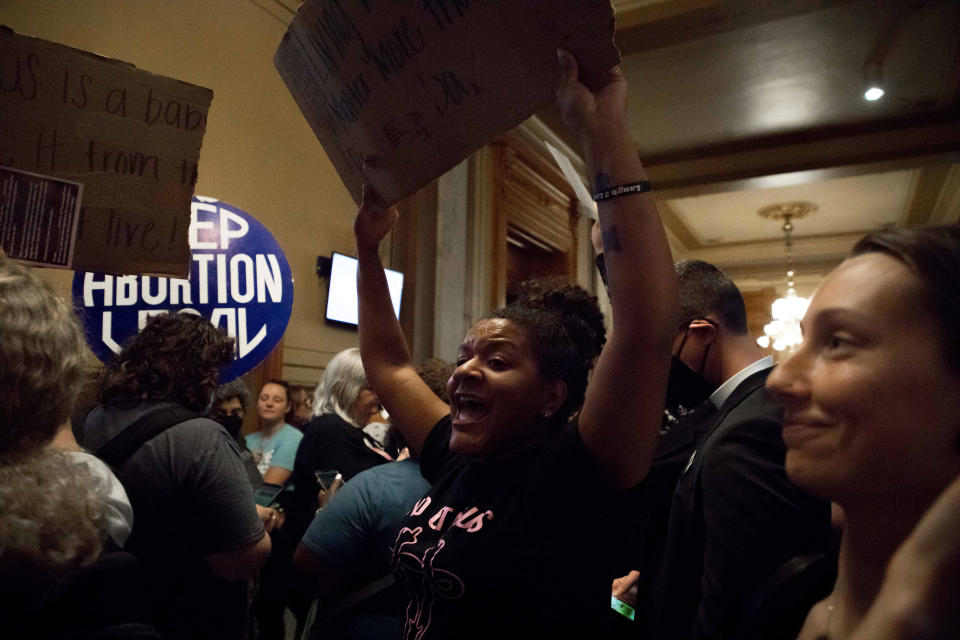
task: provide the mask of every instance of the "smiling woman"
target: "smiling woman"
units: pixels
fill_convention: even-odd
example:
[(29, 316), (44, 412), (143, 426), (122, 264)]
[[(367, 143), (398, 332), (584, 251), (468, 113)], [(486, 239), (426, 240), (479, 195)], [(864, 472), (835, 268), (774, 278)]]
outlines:
[[(960, 227), (889, 230), (865, 237), (856, 246), (852, 256), (829, 275), (814, 296), (802, 324), (806, 336), (801, 348), (770, 375), (767, 385), (786, 405), (783, 436), (787, 445), (786, 468), (791, 480), (806, 490), (839, 503), (847, 520), (841, 542), (839, 572), (832, 594), (812, 608), (799, 638), (845, 638), (858, 626), (879, 591), (889, 559), (937, 497), (960, 473), (960, 342), (955, 326), (960, 313)], [(956, 637), (951, 635), (920, 635), (910, 637)]]
[[(473, 325), (459, 348), (456, 368), (448, 384), (450, 408), (435, 397), (415, 373), (393, 310), (377, 249), (399, 214), (378, 204), (375, 195), (366, 190), (355, 224), (358, 254), (359, 327), (360, 349), (369, 382), (421, 461), (421, 472), (433, 486), (402, 522), (393, 550), (392, 565), (397, 580), (408, 590), (405, 638), (592, 638), (602, 634), (617, 554), (622, 548), (614, 522), (622, 521), (622, 489), (639, 483), (646, 474), (656, 444), (677, 317), (677, 297), (671, 257), (652, 196), (633, 191), (598, 203), (617, 332), (606, 344), (602, 317), (590, 295), (575, 286), (535, 286), (510, 305)], [(616, 68), (609, 70), (593, 91), (579, 82), (577, 62), (567, 52), (559, 52), (563, 77), (557, 96), (565, 120), (581, 138), (595, 186), (639, 183), (646, 180), (626, 127), (626, 83)]]

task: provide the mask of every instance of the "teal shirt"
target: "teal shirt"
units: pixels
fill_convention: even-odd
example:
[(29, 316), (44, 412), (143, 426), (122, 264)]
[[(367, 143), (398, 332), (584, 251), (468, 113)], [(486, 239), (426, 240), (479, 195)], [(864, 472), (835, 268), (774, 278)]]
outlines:
[(245, 439), (247, 448), (251, 451), (257, 464), (258, 469), (263, 476), (270, 467), (277, 467), (289, 470), (293, 470), (297, 450), (303, 435), (300, 431), (288, 424), (284, 424), (278, 431), (268, 438), (264, 439), (260, 431), (246, 435)]

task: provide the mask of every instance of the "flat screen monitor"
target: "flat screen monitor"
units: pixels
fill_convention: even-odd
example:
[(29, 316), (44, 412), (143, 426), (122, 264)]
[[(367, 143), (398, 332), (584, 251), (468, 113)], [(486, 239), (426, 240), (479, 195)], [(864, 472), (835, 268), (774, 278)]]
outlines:
[[(356, 282), (357, 264), (356, 258), (333, 252), (331, 259), (329, 282), (326, 311), (326, 319), (331, 322), (347, 324), (356, 326), (358, 322), (358, 306)], [(400, 272), (384, 268), (395, 316), (399, 317), (403, 281), (404, 275)]]

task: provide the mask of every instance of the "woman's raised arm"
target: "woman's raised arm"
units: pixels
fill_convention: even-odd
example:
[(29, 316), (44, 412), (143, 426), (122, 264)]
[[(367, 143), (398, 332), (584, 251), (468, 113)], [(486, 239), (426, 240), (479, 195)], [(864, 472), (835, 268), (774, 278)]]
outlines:
[(603, 87), (593, 91), (579, 81), (577, 62), (567, 51), (558, 51), (563, 75), (557, 98), (565, 122), (580, 136), (594, 192), (606, 192), (607, 199), (599, 199), (598, 207), (613, 313), (613, 328), (590, 381), (578, 424), (584, 443), (616, 486), (632, 486), (644, 479), (656, 448), (665, 397), (672, 343), (677, 331), (678, 297), (671, 255), (665, 235), (644, 171), (630, 137), (627, 119), (627, 84), (617, 66), (608, 72)]
[(419, 453), (429, 432), (440, 418), (449, 413), (449, 407), (438, 398), (421, 379), (412, 365), (404, 336), (394, 312), (383, 267), (378, 253), (380, 244), (398, 218), (396, 207), (385, 208), (379, 205), (370, 190), (365, 187), (363, 199), (354, 224), (357, 247), (358, 264), (357, 281), (359, 304), (358, 318), (359, 330), (359, 347), (367, 379), (391, 417), (392, 423), (400, 430), (413, 450)]

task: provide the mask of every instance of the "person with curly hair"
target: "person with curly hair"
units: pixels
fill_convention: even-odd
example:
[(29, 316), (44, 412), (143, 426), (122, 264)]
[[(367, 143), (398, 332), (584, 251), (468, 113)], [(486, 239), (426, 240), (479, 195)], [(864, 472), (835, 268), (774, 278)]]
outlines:
[(40, 448), (0, 463), (0, 636), (7, 639), (60, 637), (57, 632), (80, 630), (81, 620), (63, 615), (65, 606), (70, 607), (75, 603), (62, 596), (64, 589), (101, 558), (107, 542), (107, 511), (98, 479), (84, 465), (75, 463), (68, 455), (57, 450)]
[[(227, 383), (218, 386), (213, 395), (213, 403), (208, 416), (223, 426), (236, 441), (240, 450), (241, 459), (249, 481), (252, 487), (259, 487), (264, 480), (251, 451), (247, 448), (245, 438), (241, 435), (247, 404), (250, 394), (249, 388), (240, 377)], [(258, 510), (269, 531), (271, 523), (275, 523), (277, 519), (272, 512), (265, 517), (265, 508), (258, 506)]]
[(5, 459), (31, 452), (50, 441), (71, 412), (85, 379), (83, 368), (83, 337), (70, 309), (33, 271), (0, 256), (0, 457)]
[(402, 332), (393, 313), (378, 248), (398, 217), (396, 208), (385, 209), (367, 189), (355, 222), (358, 259), (360, 353), (371, 385), (421, 461), (421, 471), (432, 487), (403, 520), (392, 548), (392, 570), (409, 595), (404, 624), (404, 638), (596, 638), (610, 605), (610, 586), (623, 545), (614, 522), (624, 517), (624, 490), (643, 481), (656, 447), (677, 320), (677, 290), (669, 248), (649, 186), (626, 127), (626, 82), (617, 68), (610, 69), (591, 89), (580, 81), (577, 62), (569, 52), (559, 51), (561, 79), (556, 98), (565, 121), (580, 136), (598, 197), (615, 328), (608, 340), (596, 301), (577, 286), (533, 287), (510, 305), (473, 325), (462, 342), (448, 386), (449, 407), (429, 390), (411, 363)]
[[(138, 624), (138, 629), (148, 634), (150, 617), (139, 573), (116, 552), (129, 535), (132, 524), (132, 508), (122, 485), (103, 462), (79, 449), (71, 435), (68, 417), (84, 379), (84, 349), (81, 331), (69, 307), (33, 270), (0, 256), (0, 577), (0, 637), (41, 639), (98, 633), (118, 624)], [(92, 588), (92, 577), (105, 575), (110, 569), (111, 581), (101, 589)], [(120, 607), (101, 605), (107, 599), (121, 597)]]
[(81, 444), (94, 452), (150, 413), (182, 407), (198, 415), (170, 426), (142, 445), (118, 467), (117, 472), (130, 497), (135, 513), (134, 528), (127, 546), (148, 568), (158, 613), (158, 627), (166, 638), (243, 638), (248, 633), (248, 581), (269, 557), (270, 541), (257, 514), (236, 441), (218, 423), (200, 416), (210, 405), (220, 369), (233, 358), (233, 341), (200, 316), (180, 313), (152, 317), (105, 368), (100, 380), (99, 405), (88, 414), (77, 437)]

